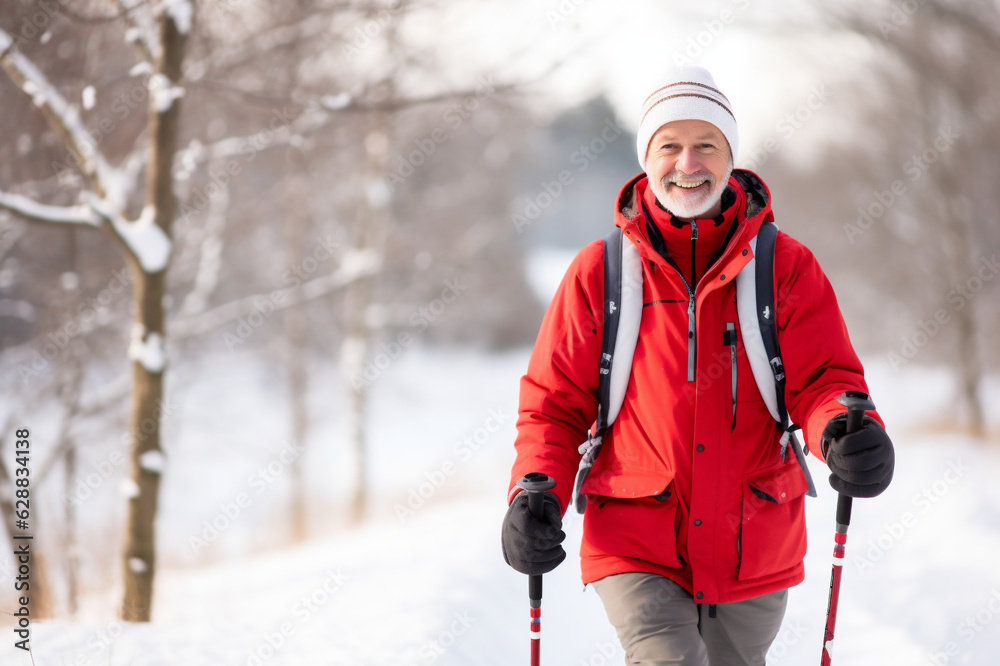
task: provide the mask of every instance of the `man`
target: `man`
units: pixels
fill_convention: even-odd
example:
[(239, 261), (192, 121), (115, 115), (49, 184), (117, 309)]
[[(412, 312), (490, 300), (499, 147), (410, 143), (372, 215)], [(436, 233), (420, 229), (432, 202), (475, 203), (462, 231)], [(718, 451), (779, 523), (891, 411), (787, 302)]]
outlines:
[[(594, 585), (632, 665), (740, 666), (761, 665), (783, 619), (788, 588), (803, 581), (806, 542), (803, 505), (808, 483), (794, 456), (781, 456), (781, 430), (765, 406), (745, 353), (736, 306), (736, 274), (753, 257), (749, 242), (772, 217), (769, 190), (754, 173), (733, 168), (738, 146), (737, 124), (730, 105), (706, 69), (679, 67), (645, 102), (638, 132), (637, 155), (644, 172), (623, 186), (615, 207), (615, 222), (643, 259), (643, 314), (624, 402), (582, 491), (588, 497), (581, 554), (583, 583)], [(546, 574), (565, 558), (561, 520), (570, 502), (580, 445), (596, 415), (604, 298), (602, 242), (585, 246), (571, 265), (547, 311), (521, 387), (516, 458), (503, 528), (503, 552), (508, 563), (521, 573)], [(837, 491), (860, 498), (880, 494), (892, 479), (894, 450), (877, 414), (866, 416), (862, 430), (845, 436), (845, 408), (835, 399), (847, 390), (867, 391), (862, 367), (852, 347), (831, 285), (808, 249), (782, 232), (775, 244), (776, 322), (786, 374), (785, 400), (792, 421), (802, 425), (809, 450), (831, 467), (830, 483)], [(558, 483), (545, 497), (545, 516), (538, 520), (527, 511), (527, 497), (513, 484), (529, 471), (548, 474)], [(735, 368), (726, 331), (736, 328)], [(694, 301), (693, 331), (688, 311)]]

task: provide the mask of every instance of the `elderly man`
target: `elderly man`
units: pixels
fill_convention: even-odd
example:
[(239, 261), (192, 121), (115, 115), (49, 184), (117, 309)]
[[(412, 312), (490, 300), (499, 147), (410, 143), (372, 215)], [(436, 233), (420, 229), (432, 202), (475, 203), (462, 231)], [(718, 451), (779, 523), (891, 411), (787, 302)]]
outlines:
[[(783, 456), (782, 431), (766, 407), (748, 360), (737, 310), (735, 277), (753, 256), (751, 241), (772, 217), (769, 188), (752, 172), (733, 168), (738, 148), (737, 123), (730, 104), (706, 69), (678, 68), (644, 103), (637, 138), (638, 158), (644, 172), (625, 184), (614, 207), (615, 223), (641, 256), (643, 283), (641, 325), (623, 403), (582, 490), (588, 499), (581, 552), (583, 583), (594, 585), (632, 665), (761, 666), (783, 618), (788, 588), (804, 580), (806, 478), (795, 456)], [(596, 416), (604, 307), (604, 249), (601, 240), (586, 246), (572, 263), (548, 309), (521, 386), (517, 449), (502, 536), (504, 559), (521, 573), (545, 574), (565, 559), (561, 518), (570, 503), (580, 446)], [(774, 248), (776, 323), (785, 372), (785, 405), (793, 423), (801, 424), (809, 450), (831, 468), (830, 485), (849, 496), (870, 497), (881, 493), (892, 479), (893, 448), (877, 414), (866, 416), (862, 430), (845, 435), (845, 407), (835, 399), (847, 390), (867, 391), (863, 369), (851, 345), (832, 287), (809, 249), (779, 231)], [(545, 515), (533, 517), (515, 481), (531, 471), (554, 477), (557, 486), (545, 496)]]

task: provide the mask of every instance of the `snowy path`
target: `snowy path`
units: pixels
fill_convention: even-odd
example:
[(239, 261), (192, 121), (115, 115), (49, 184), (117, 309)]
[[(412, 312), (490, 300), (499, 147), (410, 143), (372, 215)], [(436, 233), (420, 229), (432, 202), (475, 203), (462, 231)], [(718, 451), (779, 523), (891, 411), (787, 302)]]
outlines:
[[(488, 432), (490, 409), (512, 415), (516, 399), (516, 380), (526, 361), (523, 353), (494, 358), (466, 355), (445, 362), (440, 356), (415, 352), (396, 366), (377, 393), (376, 405), (397, 418), (380, 420), (374, 425), (376, 469), (385, 469), (389, 480), (379, 492), (385, 508), (374, 522), (318, 541), (196, 568), (164, 568), (159, 577), (153, 624), (123, 626), (110, 621), (36, 622), (32, 642), (37, 666), (139, 666), (167, 664), (404, 666), (421, 665), (461, 666), (527, 664), (526, 580), (505, 566), (499, 552), (499, 529), (512, 450), (513, 424), (509, 418), (494, 432)], [(951, 664), (995, 666), (1000, 657), (1000, 572), (996, 565), (1000, 547), (1000, 457), (998, 451), (953, 435), (909, 433), (900, 439), (896, 481), (884, 497), (855, 503), (836, 645), (836, 662), (842, 666), (922, 666)], [(580, 518), (567, 518), (570, 558), (545, 581), (543, 656), (547, 666), (597, 666), (624, 662), (595, 592), (581, 589), (576, 551), (580, 537)], [(792, 591), (785, 624), (767, 662), (772, 666), (818, 662), (829, 577), (835, 500), (820, 465), (811, 460), (822, 496), (806, 504), (810, 538), (806, 582)], [(890, 376), (872, 372), (872, 390), (891, 428), (927, 407), (905, 395), (914, 377)], [(189, 479), (178, 473), (164, 491), (176, 508), (165, 513), (162, 529), (180, 549), (191, 528), (216, 509), (211, 500), (199, 512), (182, 501)], [(391, 507), (440, 471), (453, 469), (425, 503), (399, 519)], [(20, 666), (31, 663), (4, 630), (8, 637), (0, 646), (0, 665)], [(218, 540), (246, 544), (244, 530), (259, 529), (258, 517), (249, 516)], [(219, 497), (228, 497), (242, 486), (244, 476), (233, 474), (227, 486), (219, 476)], [(478, 438), (482, 443), (468, 457), (458, 451)], [(439, 377), (428, 386), (420, 382), (432, 367)], [(185, 448), (176, 450), (171, 463), (182, 467)], [(259, 510), (278, 495), (261, 495)], [(331, 464), (317, 451), (316, 465)], [(318, 432), (334, 426), (322, 420)]]

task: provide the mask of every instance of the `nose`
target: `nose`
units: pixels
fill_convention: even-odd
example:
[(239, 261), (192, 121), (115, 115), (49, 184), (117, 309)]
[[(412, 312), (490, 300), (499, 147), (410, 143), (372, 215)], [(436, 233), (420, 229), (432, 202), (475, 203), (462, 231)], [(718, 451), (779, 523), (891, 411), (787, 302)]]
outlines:
[(684, 147), (681, 151), (675, 164), (675, 169), (686, 174), (692, 174), (698, 172), (702, 166), (693, 149), (689, 147)]

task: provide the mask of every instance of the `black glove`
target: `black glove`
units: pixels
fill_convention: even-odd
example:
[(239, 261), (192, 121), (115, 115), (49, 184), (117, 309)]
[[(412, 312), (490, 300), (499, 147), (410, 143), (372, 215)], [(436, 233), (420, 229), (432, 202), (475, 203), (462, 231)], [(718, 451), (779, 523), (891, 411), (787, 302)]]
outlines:
[(544, 511), (543, 521), (536, 519), (528, 510), (529, 493), (523, 490), (515, 496), (503, 521), (502, 534), (502, 548), (505, 561), (513, 568), (522, 574), (535, 575), (549, 573), (566, 558), (566, 553), (561, 544), (566, 537), (561, 528), (560, 506), (556, 496), (550, 492), (545, 492), (543, 499)]
[(861, 429), (851, 434), (845, 434), (847, 414), (840, 414), (832, 419), (825, 428), (822, 439), (823, 453), (832, 472), (830, 479), (831, 486), (840, 493), (851, 497), (868, 498), (881, 494), (891, 482), (894, 469), (894, 451), (892, 443), (887, 434), (875, 419), (866, 415)]

